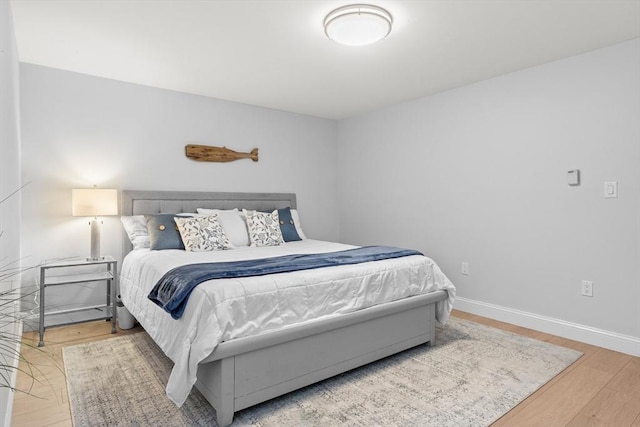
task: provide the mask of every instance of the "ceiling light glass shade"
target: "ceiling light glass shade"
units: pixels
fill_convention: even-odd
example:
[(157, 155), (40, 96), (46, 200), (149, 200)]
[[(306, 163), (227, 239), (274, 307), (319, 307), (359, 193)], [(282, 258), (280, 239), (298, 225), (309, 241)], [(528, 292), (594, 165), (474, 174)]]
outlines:
[(388, 11), (377, 6), (357, 4), (337, 8), (326, 16), (324, 23), (325, 34), (330, 39), (342, 44), (353, 46), (360, 46), (370, 44), (385, 38), (390, 32), (392, 28), (392, 17)]

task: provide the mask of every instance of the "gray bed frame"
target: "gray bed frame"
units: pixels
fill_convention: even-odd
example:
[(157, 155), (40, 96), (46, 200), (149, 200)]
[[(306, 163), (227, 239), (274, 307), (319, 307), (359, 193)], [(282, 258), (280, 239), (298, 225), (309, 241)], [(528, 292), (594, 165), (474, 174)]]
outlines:
[[(433, 345), (435, 338), (435, 304), (448, 296), (445, 291), (431, 293), (390, 302), (343, 315), (220, 343), (216, 348), (199, 366), (196, 386), (216, 410), (218, 424), (223, 427), (232, 423), (235, 412), (421, 344)], [(266, 210), (287, 207), (296, 208), (296, 195), (289, 193), (245, 193), (134, 191), (124, 190), (122, 194), (121, 215), (195, 212), (197, 208), (214, 208), (223, 209), (240, 208)], [(133, 249), (125, 233), (123, 237), (124, 256)]]

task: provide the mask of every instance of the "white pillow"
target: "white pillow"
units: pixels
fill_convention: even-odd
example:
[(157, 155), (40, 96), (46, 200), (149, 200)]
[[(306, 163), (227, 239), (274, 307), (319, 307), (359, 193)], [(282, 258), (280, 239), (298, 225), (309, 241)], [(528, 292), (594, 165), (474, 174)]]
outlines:
[(250, 245), (250, 241), (246, 223), (238, 209), (225, 210), (198, 208), (197, 210), (198, 214), (205, 214), (209, 215), (214, 214), (218, 214), (218, 220), (221, 224), (228, 238), (235, 247), (248, 246)]
[(150, 241), (148, 233), (146, 221), (143, 215), (137, 215), (135, 216), (121, 216), (121, 221), (126, 232), (132, 244), (134, 249), (150, 248)]
[(307, 239), (307, 238), (303, 232), (301, 226), (299, 217), (298, 212), (296, 209), (291, 209), (291, 215), (294, 222), (295, 227), (299, 237), (304, 240)]
[(209, 251), (229, 249), (233, 247), (226, 235), (220, 223), (219, 224), (217, 213), (209, 216), (181, 217), (174, 217), (176, 223), (186, 250), (189, 251)]
[(249, 211), (243, 208), (243, 213), (246, 219), (251, 245), (253, 247), (274, 246), (279, 245), (284, 243), (284, 241), (280, 227), (278, 212), (277, 209), (270, 213), (266, 213), (257, 211)]

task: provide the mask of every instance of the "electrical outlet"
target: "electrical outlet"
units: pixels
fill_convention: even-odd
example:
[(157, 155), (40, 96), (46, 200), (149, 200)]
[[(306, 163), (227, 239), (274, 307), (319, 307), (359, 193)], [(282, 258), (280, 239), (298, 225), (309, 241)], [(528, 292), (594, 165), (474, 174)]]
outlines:
[(593, 297), (593, 285), (592, 281), (582, 280), (582, 295), (584, 296)]
[(461, 271), (462, 274), (465, 275), (469, 275), (469, 263), (467, 262), (462, 262)]

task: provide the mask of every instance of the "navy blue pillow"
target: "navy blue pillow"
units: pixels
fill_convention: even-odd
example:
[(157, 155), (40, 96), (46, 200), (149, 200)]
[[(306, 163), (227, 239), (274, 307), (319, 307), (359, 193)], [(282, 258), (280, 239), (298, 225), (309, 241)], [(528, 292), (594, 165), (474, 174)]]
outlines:
[(145, 215), (150, 242), (150, 250), (177, 249), (185, 250), (185, 247), (174, 219), (177, 216), (173, 214), (161, 214), (159, 215)]
[(292, 217), (290, 208), (288, 207), (282, 209), (278, 209), (278, 213), (280, 222), (280, 228), (285, 242), (296, 241), (302, 240), (298, 234)]

